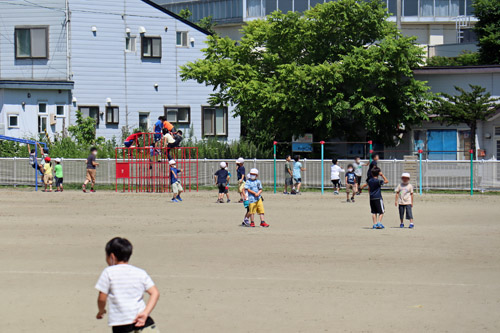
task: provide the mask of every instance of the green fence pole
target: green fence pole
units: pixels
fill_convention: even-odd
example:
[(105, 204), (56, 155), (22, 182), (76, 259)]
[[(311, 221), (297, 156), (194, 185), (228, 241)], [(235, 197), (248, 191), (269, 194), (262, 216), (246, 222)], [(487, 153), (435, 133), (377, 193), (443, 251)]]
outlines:
[[(37, 159), (38, 149), (37, 145), (38, 147), (37, 141), (35, 144), (35, 191), (38, 191), (38, 161)], [(42, 152), (42, 159), (43, 157), (43, 150)]]
[(472, 197), (473, 195), (474, 187), (474, 179), (473, 174), (474, 176), (473, 163), (473, 154), (474, 152), (471, 148), (470, 153), (470, 189), (470, 193)]
[(324, 146), (325, 142), (324, 141), (320, 141), (321, 147), (321, 193), (323, 196), (324, 192)]
[(370, 139), (370, 141), (368, 141), (369, 145), (369, 158), (371, 164), (372, 161), (373, 147), (373, 143)]
[(423, 181), (422, 166), (422, 155), (423, 151), (421, 150), (418, 151), (419, 157), (419, 191), (420, 197), (422, 194), (422, 190), (423, 184), (422, 186)]
[(276, 195), (277, 189), (277, 170), (276, 159), (277, 141), (275, 141), (273, 142), (274, 152), (274, 192)]

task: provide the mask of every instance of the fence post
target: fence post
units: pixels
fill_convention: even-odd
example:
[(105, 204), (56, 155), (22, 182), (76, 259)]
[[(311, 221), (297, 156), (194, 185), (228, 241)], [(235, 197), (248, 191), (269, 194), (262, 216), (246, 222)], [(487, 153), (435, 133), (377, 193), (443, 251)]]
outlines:
[(370, 163), (372, 162), (373, 146), (373, 141), (369, 140), (371, 141), (368, 141), (369, 145), (369, 159)]
[(277, 170), (276, 159), (277, 141), (275, 141), (273, 142), (274, 160), (274, 192), (276, 195), (277, 189)]
[(108, 184), (111, 184), (111, 164), (109, 156), (108, 158), (108, 162), (107, 160), (108, 168)]
[(323, 196), (324, 192), (324, 146), (325, 142), (324, 141), (320, 141), (321, 147), (321, 193)]
[(37, 143), (35, 143), (35, 176), (35, 191), (38, 191), (38, 167), (37, 152), (38, 154), (37, 147)]
[(420, 197), (422, 194), (422, 184), (423, 180), (422, 169), (422, 155), (423, 151), (420, 149), (418, 150), (419, 158), (419, 191)]
[(14, 188), (17, 184), (16, 185), (17, 167), (17, 157), (14, 157), (14, 162), (13, 160), (14, 165), (13, 169), (14, 173), (13, 175), (14, 183)]
[(470, 189), (470, 195), (473, 196), (474, 186), (474, 176), (473, 178), (474, 173), (473, 164), (473, 154), (474, 152), (471, 148), (470, 153)]

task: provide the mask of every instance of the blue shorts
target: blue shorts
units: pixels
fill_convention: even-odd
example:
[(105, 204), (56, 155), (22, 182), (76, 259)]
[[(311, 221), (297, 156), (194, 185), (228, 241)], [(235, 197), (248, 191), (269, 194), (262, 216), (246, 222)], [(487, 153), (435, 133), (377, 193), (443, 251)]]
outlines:
[(294, 178), (294, 180), (296, 184), (300, 184), (302, 180), (300, 179), (302, 178)]
[(163, 135), (159, 133), (155, 133), (157, 134), (154, 134), (154, 141), (157, 142), (161, 140), (162, 136)]
[(125, 147), (129, 148), (134, 142), (135, 141), (131, 140), (129, 141), (125, 141), (124, 143)]

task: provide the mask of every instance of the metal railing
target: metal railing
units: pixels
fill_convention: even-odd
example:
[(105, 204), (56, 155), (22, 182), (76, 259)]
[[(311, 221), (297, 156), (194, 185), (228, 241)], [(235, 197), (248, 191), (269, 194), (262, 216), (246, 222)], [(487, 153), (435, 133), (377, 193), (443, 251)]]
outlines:
[[(440, 161), (422, 160), (422, 184), (424, 191), (433, 189), (448, 190), (469, 190), (471, 178), (470, 161)], [(27, 158), (0, 158), (0, 185), (34, 185), (34, 172)], [(473, 161), (473, 182), (475, 190), (493, 191), (500, 190), (500, 161), (481, 161)], [(412, 182), (415, 186), (419, 186), (419, 175), (418, 160), (413, 161), (397, 160), (380, 160), (378, 164), (390, 182), (387, 187), (395, 187), (400, 180), (401, 173), (409, 171), (412, 175)], [(229, 163), (229, 170), (233, 176), (233, 186), (236, 181), (236, 168), (234, 161), (205, 159), (199, 159), (198, 182), (200, 186), (209, 186), (213, 184), (213, 175), (219, 168), (220, 162), (225, 161)], [(86, 159), (63, 159), (64, 184), (79, 184), (84, 181), (86, 174)], [(321, 160), (311, 160), (303, 159), (302, 164), (307, 170), (301, 173), (304, 187), (321, 188)], [(252, 167), (259, 169), (259, 178), (265, 186), (272, 186), (274, 182), (274, 161), (270, 159), (265, 160), (249, 159), (244, 163), (248, 173)], [(100, 165), (97, 170), (97, 184), (115, 185), (115, 159), (98, 159)], [(277, 160), (277, 184), (279, 190), (284, 183), (285, 175), (284, 160)], [(323, 181), (327, 189), (330, 183), (330, 161), (324, 161), (324, 170)], [(339, 166), (345, 169), (352, 160), (339, 160)], [(366, 176), (367, 167), (363, 167), (363, 180)]]

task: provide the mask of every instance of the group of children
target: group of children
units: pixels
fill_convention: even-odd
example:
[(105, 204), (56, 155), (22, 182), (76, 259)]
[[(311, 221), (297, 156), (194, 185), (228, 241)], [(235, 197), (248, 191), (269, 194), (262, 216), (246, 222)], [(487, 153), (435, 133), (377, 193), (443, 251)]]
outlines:
[(54, 160), (55, 164), (54, 166), (48, 153), (48, 149), (39, 148), (42, 153), (42, 159), (39, 165), (35, 149), (32, 149), (28, 146), (30, 153), (29, 161), (31, 166), (38, 171), (41, 176), (42, 181), (44, 185), (44, 189), (43, 192), (52, 192), (54, 180), (56, 184), (56, 192), (63, 192), (63, 169), (61, 163), (61, 159), (57, 158)]

